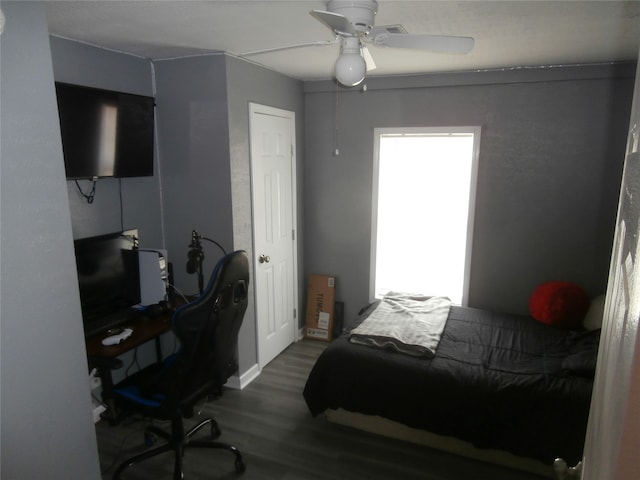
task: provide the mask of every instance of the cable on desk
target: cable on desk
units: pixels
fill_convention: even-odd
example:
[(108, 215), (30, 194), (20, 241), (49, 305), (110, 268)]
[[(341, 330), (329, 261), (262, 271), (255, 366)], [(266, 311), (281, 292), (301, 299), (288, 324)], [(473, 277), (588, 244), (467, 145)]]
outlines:
[(190, 303), (190, 302), (184, 294), (174, 285), (170, 283), (167, 285), (172, 288), (185, 302), (186, 303)]
[(125, 376), (128, 377), (130, 369), (132, 368), (134, 364), (137, 366), (139, 372), (141, 369), (140, 364), (139, 364), (137, 355), (138, 351), (138, 347), (137, 345), (134, 349), (133, 353), (133, 357), (131, 362), (127, 368), (125, 372)]

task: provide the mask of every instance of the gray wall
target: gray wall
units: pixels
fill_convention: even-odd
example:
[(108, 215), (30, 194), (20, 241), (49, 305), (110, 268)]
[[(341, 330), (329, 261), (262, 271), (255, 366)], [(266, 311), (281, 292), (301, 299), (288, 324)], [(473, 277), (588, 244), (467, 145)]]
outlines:
[[(99, 179), (97, 183), (95, 201), (89, 205), (78, 191), (74, 182), (67, 182), (74, 238), (80, 238), (134, 228), (138, 228), (142, 247), (151, 248), (161, 248), (163, 244), (158, 166), (156, 161), (154, 176), (148, 177), (113, 179), (109, 178)], [(146, 59), (118, 53), (55, 37), (50, 38), (55, 81), (148, 96), (153, 96), (151, 63)], [(90, 188), (91, 181), (81, 180), (80, 185), (87, 192)], [(122, 195), (122, 206), (120, 201)]]
[[(249, 101), (295, 112), (296, 124), (296, 151), (298, 232), (298, 277), (299, 301), (298, 312), (304, 312), (305, 299), (303, 267), (304, 243), (303, 188), (304, 170), (303, 166), (304, 154), (304, 100), (302, 83), (244, 61), (231, 57), (227, 57), (228, 108), (229, 116), (229, 138), (232, 174), (234, 246), (248, 251), (250, 258), (254, 258), (253, 249), (251, 205), (249, 121)], [(257, 340), (255, 312), (255, 305), (253, 301), (249, 306), (239, 338), (239, 348), (240, 372), (244, 372), (257, 363)], [(300, 323), (304, 322), (304, 316), (299, 314)]]
[[(122, 178), (102, 178), (97, 180), (95, 200), (90, 204), (81, 196), (74, 181), (67, 181), (67, 190), (74, 238), (82, 238), (134, 228), (138, 229), (141, 248), (166, 248), (164, 240), (160, 183), (160, 166), (158, 162), (158, 149), (155, 148), (154, 175), (150, 177)], [(146, 59), (119, 53), (56, 37), (50, 37), (51, 53), (55, 81), (140, 95), (154, 96), (151, 62)], [(137, 352), (137, 359), (142, 366), (155, 360), (155, 350), (153, 342), (140, 346)], [(172, 335), (164, 335), (163, 342), (165, 351), (170, 352), (173, 347)], [(134, 351), (121, 357), (124, 365), (128, 365), (134, 360)], [(91, 181), (79, 180), (80, 187), (86, 192), (91, 189)], [(124, 377), (126, 369), (113, 371), (115, 382)], [(168, 255), (171, 262), (173, 251)]]
[[(197, 278), (186, 273), (186, 257), (192, 229), (220, 243), (226, 250), (245, 249), (252, 253), (248, 115), (248, 103), (252, 101), (295, 111), (297, 122), (298, 196), (302, 198), (304, 143), (304, 104), (302, 83), (235, 58), (222, 55), (207, 55), (150, 62), (146, 60), (93, 47), (52, 36), (51, 45), (56, 81), (156, 96), (157, 138), (155, 177), (124, 179), (99, 179), (95, 202), (89, 205), (78, 192), (74, 182), (67, 183), (74, 237), (78, 238), (117, 230), (122, 228), (139, 228), (142, 247), (167, 247), (170, 261), (174, 264), (174, 281), (178, 289), (186, 295), (197, 293)], [(240, 374), (257, 363), (255, 308), (251, 303), (239, 339)], [(221, 253), (215, 245), (205, 241), (205, 279)], [(304, 307), (304, 276), (300, 275), (300, 312)], [(299, 264), (302, 269), (303, 237), (299, 235)], [(303, 225), (301, 201), (298, 206), (300, 233)], [(144, 360), (153, 353), (149, 346), (142, 354)], [(87, 190), (91, 182), (83, 181), (80, 185)], [(123, 198), (121, 216), (120, 194)]]
[[(620, 67), (575, 67), (377, 79), (368, 80), (368, 92), (341, 89), (336, 100), (335, 86), (326, 82), (306, 82), (306, 159), (305, 164), (306, 272), (337, 275), (337, 298), (344, 301), (347, 322), (369, 301), (370, 248), (372, 200), (373, 128), (390, 127), (477, 125), (482, 126), (469, 300), (469, 306), (518, 313), (527, 313), (529, 296), (537, 284), (551, 280), (576, 281), (592, 295), (604, 293), (606, 282), (633, 85), (633, 64)], [(399, 261), (411, 262), (411, 253), (399, 248)], [(340, 156), (333, 156), (336, 126)]]
[[(185, 295), (198, 293), (197, 276), (186, 272), (187, 253), (191, 238), (191, 233), (194, 228), (202, 235), (218, 242), (229, 252), (233, 249), (230, 176), (225, 57), (221, 55), (208, 55), (160, 61), (155, 62), (158, 114), (158, 134), (160, 165), (162, 180), (162, 200), (166, 242), (174, 263), (175, 284)], [(215, 245), (205, 241), (203, 245), (205, 253), (204, 271), (206, 282), (222, 252)]]
[[(175, 284), (187, 294), (197, 292), (196, 277), (185, 272), (186, 255), (192, 229), (222, 244), (226, 250), (245, 249), (252, 258), (252, 230), (250, 176), (248, 102), (256, 102), (295, 111), (298, 124), (298, 192), (302, 198), (302, 178), (304, 102), (301, 83), (241, 60), (223, 55), (205, 55), (154, 62), (157, 91), (159, 152), (162, 183), (162, 203), (167, 247), (174, 259)], [(239, 337), (239, 375), (244, 374), (257, 363), (255, 305), (251, 301)], [(214, 245), (203, 241), (205, 252), (205, 276), (209, 275), (220, 253)], [(298, 223), (302, 225), (302, 213)]]
[(6, 17), (5, 30), (0, 38), (1, 60), (1, 138), (2, 152), (1, 177), (1, 269), (2, 325), (0, 345), (1, 357), (1, 470), (3, 479), (100, 479), (98, 455), (93, 424), (73, 250), (71, 221), (68, 203), (47, 26), (43, 3), (37, 2), (5, 2), (1, 5)]

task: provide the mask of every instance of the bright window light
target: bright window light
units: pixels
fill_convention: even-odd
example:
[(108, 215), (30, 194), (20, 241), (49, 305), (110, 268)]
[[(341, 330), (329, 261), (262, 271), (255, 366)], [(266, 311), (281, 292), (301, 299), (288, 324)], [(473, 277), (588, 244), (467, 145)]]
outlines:
[(466, 296), (470, 255), (473, 203), (475, 192), (475, 177), (480, 128), (476, 127), (461, 128), (376, 129), (376, 165), (374, 183), (374, 230), (372, 254), (373, 292), (377, 299), (389, 291), (397, 291), (448, 296), (454, 304), (466, 304)]

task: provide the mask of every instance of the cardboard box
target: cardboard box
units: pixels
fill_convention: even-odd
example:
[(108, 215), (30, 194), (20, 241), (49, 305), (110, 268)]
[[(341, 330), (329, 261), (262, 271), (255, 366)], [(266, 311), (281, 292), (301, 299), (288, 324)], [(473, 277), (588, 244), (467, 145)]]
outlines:
[(335, 289), (335, 277), (324, 275), (310, 275), (308, 285), (305, 337), (310, 338), (328, 341), (332, 340), (334, 317)]

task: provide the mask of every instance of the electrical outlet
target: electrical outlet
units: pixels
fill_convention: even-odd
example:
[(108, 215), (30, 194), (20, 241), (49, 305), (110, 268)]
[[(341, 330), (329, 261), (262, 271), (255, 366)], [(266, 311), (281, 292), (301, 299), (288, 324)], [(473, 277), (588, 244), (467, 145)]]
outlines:
[(101, 405), (94, 405), (93, 411), (93, 415), (94, 423), (97, 423), (101, 418), (101, 413), (107, 410), (106, 409), (105, 407)]
[(98, 377), (93, 377), (90, 384), (91, 386), (91, 390), (93, 390), (97, 389), (101, 387), (101, 379)]

